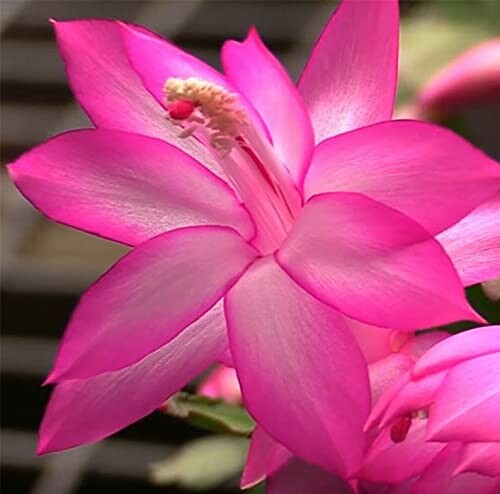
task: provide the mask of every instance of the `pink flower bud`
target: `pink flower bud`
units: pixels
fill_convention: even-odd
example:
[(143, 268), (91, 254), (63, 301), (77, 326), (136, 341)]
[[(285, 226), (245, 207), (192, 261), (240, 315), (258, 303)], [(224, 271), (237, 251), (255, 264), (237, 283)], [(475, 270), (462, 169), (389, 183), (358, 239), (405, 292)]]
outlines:
[(222, 399), (230, 403), (240, 404), (242, 401), (241, 391), (237, 377), (236, 372), (233, 368), (222, 365), (217, 365), (201, 383), (198, 389), (198, 393), (211, 398)]

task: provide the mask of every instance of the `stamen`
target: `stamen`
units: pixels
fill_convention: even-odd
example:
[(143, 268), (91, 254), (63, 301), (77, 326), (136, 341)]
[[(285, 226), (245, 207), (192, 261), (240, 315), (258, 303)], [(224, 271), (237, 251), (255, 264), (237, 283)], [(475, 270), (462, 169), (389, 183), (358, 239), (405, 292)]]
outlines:
[(237, 95), (229, 92), (221, 86), (192, 77), (187, 79), (170, 78), (165, 82), (164, 89), (169, 115), (176, 124), (185, 127), (179, 137), (187, 137), (193, 134), (201, 126), (207, 131), (210, 146), (227, 155), (236, 144), (235, 140), (241, 133), (242, 127), (249, 125), (245, 112), (239, 105)]

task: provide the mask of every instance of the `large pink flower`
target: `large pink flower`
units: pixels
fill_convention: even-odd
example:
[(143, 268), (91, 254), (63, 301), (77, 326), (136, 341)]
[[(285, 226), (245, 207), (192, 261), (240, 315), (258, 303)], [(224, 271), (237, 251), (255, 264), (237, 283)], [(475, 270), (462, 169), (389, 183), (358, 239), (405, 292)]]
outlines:
[(404, 331), (477, 317), (465, 300), (461, 282), (448, 256), (433, 236), (451, 226), (498, 191), (500, 175), (497, 164), (450, 131), (414, 121), (391, 121), (396, 83), (398, 40), (397, 0), (364, 3), (346, 0), (333, 16), (317, 42), (296, 89), (280, 64), (268, 51), (253, 29), (243, 43), (228, 41), (221, 50), (225, 76), (142, 27), (101, 20), (55, 22), (57, 38), (73, 91), (97, 129), (63, 133), (29, 152), (8, 168), (22, 193), (51, 219), (135, 247), (85, 293), (72, 317), (48, 382), (58, 383), (41, 426), (40, 452), (54, 451), (103, 438), (157, 408), (169, 396), (215, 360), (227, 358), (228, 341), (248, 409), (271, 436), (311, 463), (341, 474), (354, 469), (360, 460), (363, 446), (362, 426), (371, 408), (365, 362), (344, 318)]
[(258, 428), (253, 435), (248, 460), (242, 480), (243, 487), (248, 487), (267, 477), (267, 492), (274, 494), (319, 492), (347, 492), (369, 494), (388, 493), (426, 494), (430, 493), (457, 494), (472, 492), (476, 494), (495, 494), (500, 487), (500, 438), (497, 416), (500, 409), (500, 386), (496, 376), (500, 375), (500, 326), (490, 326), (473, 330), (450, 337), (443, 333), (429, 333), (418, 336), (398, 353), (393, 354), (370, 365), (370, 377), (372, 396), (375, 405), (369, 425), (379, 424), (379, 430), (368, 432), (368, 446), (360, 469), (349, 478), (338, 478), (301, 460)]

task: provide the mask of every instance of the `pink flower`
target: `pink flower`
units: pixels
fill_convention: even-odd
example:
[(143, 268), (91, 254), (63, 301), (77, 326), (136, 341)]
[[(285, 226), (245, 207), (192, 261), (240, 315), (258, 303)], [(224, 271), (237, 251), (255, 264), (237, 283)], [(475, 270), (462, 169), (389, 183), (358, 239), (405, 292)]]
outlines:
[[(305, 463), (257, 428), (253, 436), (246, 468), (242, 480), (243, 487), (248, 487), (267, 477), (269, 494), (321, 492), (334, 492), (333, 485), (340, 491), (367, 494), (392, 493), (426, 494), (431, 493), (454, 494), (459, 493), (496, 494), (500, 486), (500, 437), (496, 417), (500, 408), (500, 386), (496, 376), (500, 375), (500, 325), (476, 329), (447, 338), (443, 333), (430, 333), (417, 336), (404, 351), (392, 355), (370, 365), (370, 378), (373, 398), (375, 405), (369, 425), (379, 424), (379, 430), (369, 434), (369, 446), (365, 454), (361, 468), (348, 478), (340, 478)], [(297, 486), (295, 490), (288, 489), (293, 483)], [(300, 474), (303, 483), (296, 481)]]
[(500, 100), (500, 38), (496, 38), (481, 43), (468, 50), (445, 67), (423, 87), (419, 94), (417, 105), (423, 114), (446, 114), (471, 104), (492, 102)]
[(429, 491), (429, 477), (435, 481), (434, 469), (444, 468), (447, 473), (441, 475), (441, 481), (466, 472), (497, 478), (495, 482), (486, 482), (486, 486), (500, 485), (500, 430), (496, 418), (500, 409), (500, 382), (492, 376), (500, 376), (500, 326), (491, 326), (468, 331), (442, 340), (425, 352), (377, 402), (367, 423), (367, 429), (373, 429), (376, 425), (377, 435), (367, 451), (362, 467), (358, 473), (359, 478), (376, 483), (401, 483), (420, 475), (411, 492), (447, 492), (437, 488)]
[(500, 441), (500, 424), (494, 419), (500, 409), (500, 380), (492, 377), (500, 375), (500, 326), (490, 326), (464, 332), (445, 339), (429, 349), (377, 404), (372, 412), (368, 425), (382, 427), (393, 425), (403, 417), (425, 416), (425, 438), (434, 441), (460, 441), (464, 442), (485, 441)]
[(198, 387), (197, 393), (201, 395), (216, 399), (222, 399), (230, 403), (240, 404), (242, 401), (241, 391), (237, 377), (236, 372), (233, 368), (223, 365), (218, 365), (204, 378)]
[(269, 434), (308, 461), (333, 472), (347, 473), (361, 460), (364, 438), (362, 427), (370, 409), (368, 378), (364, 359), (345, 319), (407, 331), (463, 319), (479, 319), (466, 302), (460, 280), (450, 260), (433, 236), (451, 226), (500, 190), (500, 175), (497, 164), (453, 133), (430, 124), (408, 121), (391, 121), (396, 83), (398, 40), (398, 1), (370, 2), (345, 1), (321, 34), (296, 89), (286, 73), (252, 29), (244, 42), (228, 41), (221, 50), (225, 76), (142, 27), (101, 20), (55, 22), (56, 35), (73, 91), (96, 128), (59, 135), (24, 155), (8, 168), (20, 191), (51, 219), (135, 247), (84, 294), (68, 326), (48, 383), (57, 383), (41, 427), (40, 452), (54, 451), (101, 439), (147, 414), (213, 362), (231, 353), (248, 409)]

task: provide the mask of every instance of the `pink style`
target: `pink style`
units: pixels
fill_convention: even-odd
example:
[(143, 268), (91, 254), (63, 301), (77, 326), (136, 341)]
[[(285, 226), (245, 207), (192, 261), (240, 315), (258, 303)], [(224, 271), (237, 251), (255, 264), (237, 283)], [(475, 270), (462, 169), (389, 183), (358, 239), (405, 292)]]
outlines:
[[(52, 220), (134, 247), (85, 292), (69, 323), (48, 382), (57, 384), (41, 426), (39, 454), (100, 440), (157, 409), (163, 401), (216, 361), (234, 362), (247, 409), (270, 436), (306, 461), (340, 476), (357, 470), (365, 447), (364, 425), (371, 408), (369, 378), (364, 356), (350, 328), (352, 323), (409, 332), (464, 319), (483, 322), (465, 300), (463, 285), (478, 276), (487, 279), (499, 274), (498, 249), (481, 250), (475, 236), (494, 242), (499, 229), (485, 227), (498, 210), (499, 165), (452, 132), (428, 123), (391, 120), (396, 89), (399, 20), (397, 0), (370, 2), (344, 1), (321, 33), (296, 87), (253, 29), (243, 42), (227, 41), (222, 49), (223, 74), (144, 28), (108, 20), (53, 22), (72, 90), (96, 128), (63, 133), (34, 148), (8, 167), (21, 193)], [(482, 266), (481, 273), (466, 271), (473, 251)], [(465, 244), (461, 237), (464, 228), (472, 233)]]

